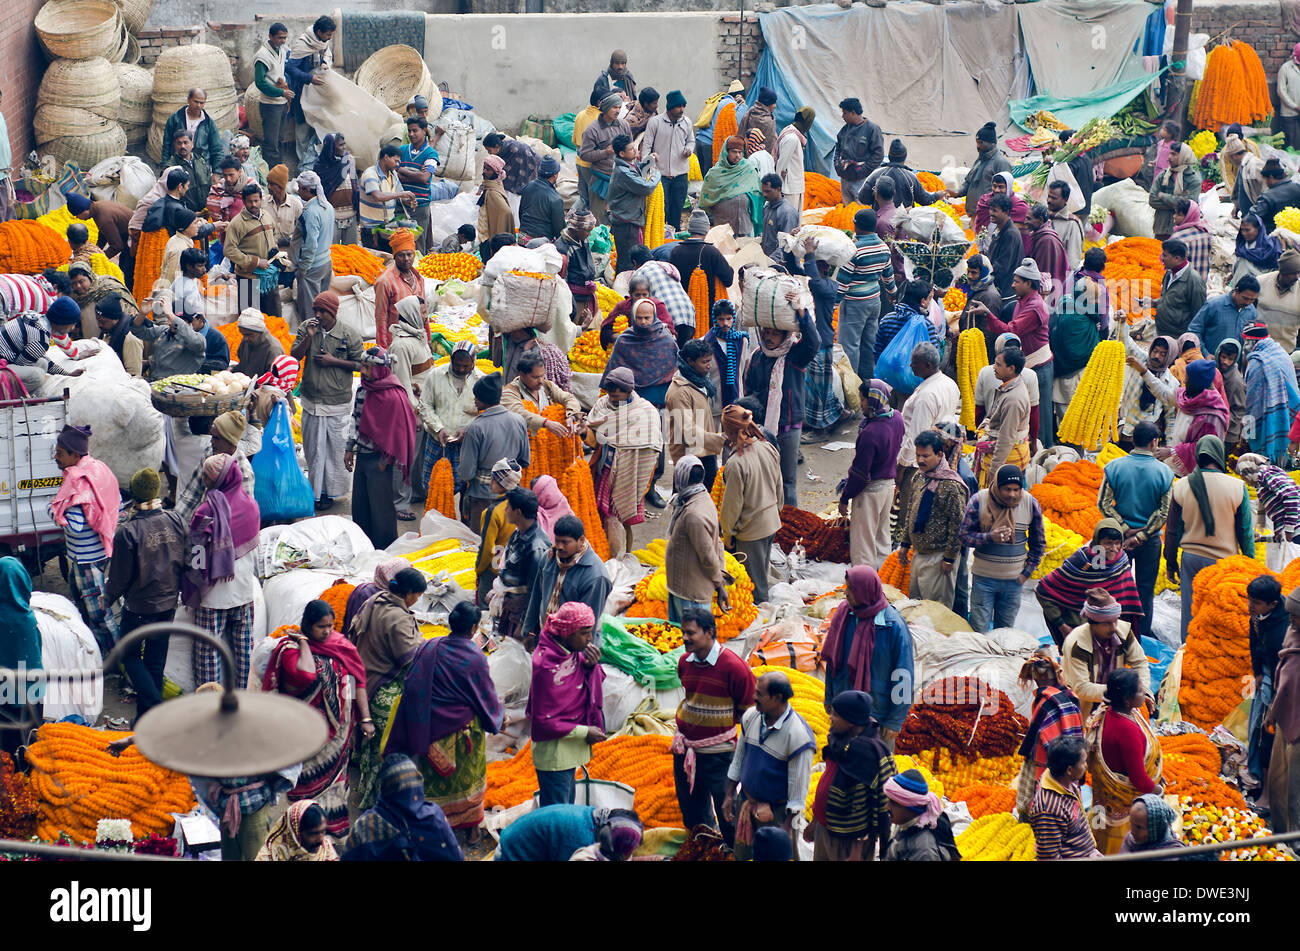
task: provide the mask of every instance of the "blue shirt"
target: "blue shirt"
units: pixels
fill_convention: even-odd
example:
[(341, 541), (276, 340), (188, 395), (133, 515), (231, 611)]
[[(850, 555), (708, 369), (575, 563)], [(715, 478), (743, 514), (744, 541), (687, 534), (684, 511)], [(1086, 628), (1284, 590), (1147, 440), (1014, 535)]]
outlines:
[(1258, 319), (1255, 304), (1250, 304), (1240, 310), (1233, 304), (1231, 292), (1206, 301), (1194, 317), (1187, 330), (1200, 338), (1202, 354), (1208, 359), (1213, 359), (1218, 347), (1224, 340), (1233, 339), (1241, 344), (1244, 326)]
[[(734, 102), (734, 97), (725, 94), (715, 107), (714, 113), (712, 118), (707, 126), (696, 131), (696, 139), (697, 143), (712, 144), (714, 127), (719, 112), (727, 103)], [(737, 128), (739, 125), (740, 116), (737, 115)]]
[(299, 262), (300, 270), (307, 271), (316, 270), (330, 263), (330, 248), (333, 241), (335, 220), (333, 209), (316, 198), (305, 203), (299, 221), (302, 237)]
[(1148, 452), (1135, 452), (1105, 465), (1103, 480), (1109, 483), (1113, 492), (1115, 509), (1121, 515), (1128, 527), (1140, 529), (1146, 526), (1153, 513), (1159, 509), (1164, 496), (1172, 488), (1174, 477), (1172, 470), (1164, 463)]
[[(907, 715), (914, 693), (913, 647), (910, 632), (901, 615), (890, 605), (875, 617), (875, 634), (871, 662), (870, 685), (874, 717), (881, 728), (899, 732)], [(853, 689), (848, 669), (845, 664), (834, 676), (827, 675), (826, 697), (828, 702), (842, 691)], [(857, 618), (850, 613), (845, 629), (844, 656), (849, 656), (856, 631)]]
[[(431, 176), (436, 173), (439, 159), (437, 151), (426, 142), (425, 146), (418, 151), (409, 143), (400, 146), (400, 160), (399, 169), (428, 172)], [(407, 181), (402, 183), (403, 187), (416, 196), (417, 206), (427, 206), (430, 202), (430, 189), (431, 177), (430, 182)]]
[(107, 560), (108, 556), (103, 542), (96, 531), (87, 524), (81, 505), (74, 505), (65, 510), (66, 525), (64, 527), (66, 549), (69, 556), (78, 564), (94, 564)]
[(526, 813), (502, 831), (496, 861), (567, 861), (578, 850), (591, 845), (596, 841), (594, 815), (592, 806), (558, 804), (539, 808)]

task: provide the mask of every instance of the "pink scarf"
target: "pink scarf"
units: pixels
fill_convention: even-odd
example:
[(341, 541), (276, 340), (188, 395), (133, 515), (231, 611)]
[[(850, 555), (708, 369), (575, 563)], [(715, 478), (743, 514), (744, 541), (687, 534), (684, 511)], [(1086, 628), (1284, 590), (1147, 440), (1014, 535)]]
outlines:
[(108, 556), (112, 556), (114, 536), (118, 522), (120, 495), (117, 479), (106, 464), (88, 455), (82, 457), (77, 464), (64, 470), (62, 484), (49, 509), (57, 524), (65, 528), (67, 524), (66, 511), (73, 506), (80, 506), (86, 522), (98, 535)]
[(260, 526), (260, 510), (256, 502), (243, 488), (241, 472), (235, 456), (228, 456), (217, 482), (208, 492), (193, 516), (190, 527), (191, 545), (205, 553), (201, 566), (193, 566), (182, 580), (181, 593), (183, 602), (194, 610), (199, 604), (202, 597), (218, 583), (233, 579), (237, 560), (257, 548)]
[(569, 602), (549, 617), (542, 631), (532, 659), (532, 676), (528, 708), (533, 740), (537, 742), (560, 739), (568, 735), (577, 726), (588, 726), (603, 730), (603, 669), (599, 663), (587, 668), (582, 654), (570, 651), (561, 639), (580, 627), (594, 623), (594, 613), (584, 604)]
[[(850, 688), (870, 692), (870, 666), (874, 646), (875, 618), (888, 604), (880, 578), (875, 569), (868, 565), (850, 567), (846, 573), (846, 586), (856, 604), (849, 600), (840, 605), (833, 614), (823, 650), (828, 679), (847, 669), (850, 676)], [(845, 651), (845, 633), (850, 613), (857, 619), (851, 650)]]
[(788, 331), (785, 340), (776, 349), (770, 349), (761, 343), (760, 334), (760, 346), (763, 354), (774, 360), (769, 380), (764, 421), (765, 427), (775, 433), (779, 424), (786, 357), (792, 348), (801, 338), (801, 334)]
[(566, 498), (559, 489), (555, 479), (550, 475), (539, 476), (532, 488), (537, 497), (538, 503), (537, 520), (542, 530), (549, 538), (553, 538), (554, 525), (562, 516), (574, 514)]
[(1154, 165), (1154, 172), (1158, 174), (1170, 168), (1170, 158), (1173, 144), (1172, 140), (1166, 140), (1158, 143), (1156, 157)]
[(404, 475), (408, 476), (415, 452), (416, 421), (406, 389), (387, 366), (372, 367), (372, 377), (361, 376), (361, 385), (366, 392), (358, 427), (359, 434), (372, 444), (379, 452), (401, 468)]

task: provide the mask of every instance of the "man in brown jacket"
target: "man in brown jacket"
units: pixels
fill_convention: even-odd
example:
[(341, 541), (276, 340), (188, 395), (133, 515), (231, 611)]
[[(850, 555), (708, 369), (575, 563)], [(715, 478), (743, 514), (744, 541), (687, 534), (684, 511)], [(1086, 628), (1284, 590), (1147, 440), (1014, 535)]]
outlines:
[(257, 306), (264, 314), (279, 317), (281, 313), (278, 285), (278, 271), (273, 270), (271, 260), (278, 252), (275, 220), (271, 214), (262, 208), (262, 193), (259, 186), (250, 183), (242, 189), (243, 208), (227, 226), (223, 243), (224, 253), (231, 263), (237, 279), (239, 310)]
[(704, 468), (703, 486), (711, 490), (718, 468), (718, 456), (724, 444), (723, 434), (713, 431), (712, 401), (718, 390), (709, 375), (713, 359), (711, 345), (702, 338), (684, 343), (678, 358), (678, 370), (669, 384), (665, 398), (668, 450), (674, 464), (688, 454), (698, 457)]
[(720, 538), (719, 516), (706, 488), (703, 463), (695, 455), (684, 455), (676, 463), (673, 478), (674, 499), (665, 555), (668, 593), (668, 621), (681, 625), (684, 607), (694, 605), (710, 611), (715, 592), (721, 611), (728, 611), (730, 607), (724, 575), (725, 556)]
[[(519, 359), (517, 366), (519, 375), (502, 389), (501, 406), (523, 418), (531, 434), (544, 428), (563, 440), (574, 432), (583, 433), (585, 429), (581, 404), (576, 398), (545, 377), (545, 361), (541, 351), (535, 349), (524, 353)], [(559, 403), (565, 407), (566, 421), (562, 422), (546, 418), (540, 413), (550, 405)], [(534, 404), (536, 410), (530, 410), (524, 405), (526, 401)]]
[(993, 476), (1002, 465), (1010, 463), (1023, 469), (1030, 460), (1029, 428), (1030, 402), (1027, 389), (1021, 377), (1025, 362), (1023, 351), (1009, 347), (998, 354), (994, 364), (994, 373), (1000, 385), (993, 395), (984, 424), (986, 438), (977, 442), (977, 458), (981, 460), (977, 468), (981, 487), (988, 488)]
[(758, 605), (768, 599), (770, 550), (772, 539), (780, 527), (779, 512), (783, 497), (780, 457), (775, 447), (765, 440), (750, 411), (733, 404), (724, 409), (722, 423), (727, 443), (733, 450), (722, 473), (724, 489), (720, 512), (720, 527), (723, 540), (732, 552), (743, 553), (746, 570), (754, 586), (753, 602)]
[(969, 499), (969, 492), (965, 482), (948, 463), (942, 438), (937, 431), (923, 431), (914, 438), (915, 455), (919, 476), (908, 486), (900, 508), (901, 538), (900, 562), (906, 566), (911, 561), (909, 597), (932, 600), (951, 608), (955, 592), (956, 564), (961, 551), (960, 528)]

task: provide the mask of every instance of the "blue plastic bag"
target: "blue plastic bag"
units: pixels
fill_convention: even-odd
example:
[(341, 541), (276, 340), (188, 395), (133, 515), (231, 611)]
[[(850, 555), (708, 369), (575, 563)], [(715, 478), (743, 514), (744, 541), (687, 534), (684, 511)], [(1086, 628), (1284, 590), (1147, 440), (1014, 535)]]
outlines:
[(297, 462), (288, 407), (286, 401), (279, 401), (276, 406), (264, 430), (262, 448), (250, 460), (255, 476), (255, 498), (260, 510), (263, 523), (290, 521), (314, 516), (314, 500), (311, 485)]
[(920, 384), (921, 379), (911, 372), (911, 354), (917, 344), (931, 341), (927, 315), (918, 313), (913, 315), (884, 349), (876, 362), (875, 370), (877, 378), (889, 384), (896, 393), (909, 394)]

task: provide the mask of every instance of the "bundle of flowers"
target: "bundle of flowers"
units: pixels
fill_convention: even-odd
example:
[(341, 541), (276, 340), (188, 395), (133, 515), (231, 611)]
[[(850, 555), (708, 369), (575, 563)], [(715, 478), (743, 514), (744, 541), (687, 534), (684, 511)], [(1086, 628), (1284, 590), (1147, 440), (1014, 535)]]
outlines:
[(856, 213), (868, 206), (855, 202), (848, 205), (837, 205), (822, 218), (821, 225), (845, 231), (849, 233), (853, 232), (853, 220)]
[(334, 244), (330, 250), (332, 268), (335, 276), (354, 275), (373, 285), (386, 266), (381, 259), (360, 246)]
[(914, 755), (914, 759), (923, 765), (946, 786), (956, 789), (976, 784), (1007, 785), (1014, 781), (1020, 770), (1023, 758), (1014, 754), (1002, 756), (988, 756), (971, 760), (962, 755), (957, 755), (945, 748), (924, 750)]
[(890, 553), (882, 565), (879, 575), (883, 583), (890, 585), (897, 589), (906, 595), (909, 590), (911, 561), (905, 566), (901, 564), (899, 551), (895, 550)]
[[(1267, 836), (1271, 833), (1267, 823), (1256, 813), (1247, 807), (1222, 806), (1198, 801), (1194, 796), (1181, 796), (1179, 800), (1183, 823), (1182, 838), (1187, 845), (1202, 845)], [(1292, 854), (1276, 847), (1228, 849), (1218, 853), (1218, 861), (1296, 861)]]
[[(160, 277), (162, 262), (169, 235), (165, 228), (141, 233), (137, 242), (134, 274), (132, 292), (137, 304), (143, 307), (145, 300), (151, 295), (154, 282)], [(66, 260), (70, 252), (63, 253), (62, 259)], [(0, 268), (4, 264), (0, 259)], [(0, 239), (0, 247), (4, 243)], [(0, 225), (1, 230), (6, 225)]]
[(938, 175), (928, 171), (920, 171), (916, 173), (919, 182), (926, 191), (931, 193), (938, 192), (942, 193), (946, 191), (946, 186)]
[(637, 624), (627, 625), (627, 631), (634, 636), (644, 641), (663, 653), (667, 653), (684, 645), (680, 628), (665, 621), (650, 621)]
[(924, 701), (912, 705), (896, 743), (896, 751), (913, 754), (928, 750), (946, 749), (954, 755), (970, 759), (1013, 755), (1018, 749), (1028, 726), (1027, 720), (1015, 712), (1007, 695), (976, 677), (954, 676), (941, 679), (925, 687), (922, 693)]
[(63, 834), (80, 843), (94, 842), (98, 821), (106, 816), (128, 818), (134, 838), (171, 832), (175, 824), (172, 814), (188, 812), (194, 805), (194, 797), (187, 777), (152, 764), (132, 745), (117, 758), (107, 751), (108, 744), (131, 734), (101, 731), (68, 723), (53, 723), (42, 726), (26, 753), (31, 769), (31, 785), (37, 804), (37, 837), (53, 840)]
[(446, 456), (433, 465), (430, 476), (428, 492), (426, 497), (424, 509), (426, 513), (432, 509), (449, 518), (457, 518), (455, 502), (454, 474), (450, 460)]
[(32, 219), (6, 221), (0, 224), (0, 273), (31, 275), (37, 275), (46, 268), (55, 267), (68, 261), (71, 251), (66, 238)]
[(1289, 206), (1284, 208), (1275, 215), (1275, 226), (1289, 231), (1300, 233), (1300, 209), (1293, 206)]
[(721, 465), (718, 470), (710, 494), (716, 508), (720, 511), (723, 494), (725, 487), (723, 476), (725, 465)]
[(1110, 462), (1120, 458), (1125, 458), (1128, 454), (1114, 442), (1109, 442), (1103, 448), (1095, 461), (1097, 465), (1103, 468)]
[(819, 534), (825, 525), (825, 521), (814, 513), (786, 505), (781, 508), (780, 513), (781, 526), (773, 540), (787, 554), (798, 544), (802, 543), (806, 549), (808, 545), (808, 540)]
[(1266, 78), (1258, 55), (1250, 45), (1240, 40), (1214, 47), (1208, 54), (1203, 80), (1198, 84), (1194, 109), (1191, 115), (1192, 123), (1197, 129), (1217, 129), (1233, 123), (1250, 124), (1266, 118), (1272, 114)]
[[(664, 235), (665, 225), (665, 206), (663, 185), (661, 181), (645, 200), (645, 213), (644, 240), (647, 247), (653, 249), (665, 243)], [(679, 223), (674, 221), (674, 231)]]
[(1077, 391), (1071, 400), (1059, 429), (1059, 440), (1090, 451), (1099, 449), (1106, 442), (1119, 437), (1118, 416), (1125, 364), (1124, 345), (1118, 341), (1108, 340), (1099, 343), (1094, 350), (1082, 374)]
[(477, 551), (459, 551), (459, 541), (451, 540), (455, 545), (454, 549), (442, 551), (412, 562), (413, 566), (431, 578), (435, 577), (442, 573), (449, 575), (454, 582), (465, 591), (474, 592), (477, 580), (476, 568), (477, 560)]
[(1036, 845), (1033, 833), (1028, 824), (1019, 822), (1010, 812), (999, 812), (977, 818), (955, 840), (963, 861), (1034, 861), (1036, 853)]
[(68, 227), (74, 223), (83, 225), (87, 228), (90, 243), (98, 245), (99, 237), (99, 228), (93, 218), (82, 219), (76, 218), (66, 204), (34, 219), (38, 223), (48, 228), (61, 238), (65, 238)]
[(943, 306), (946, 311), (960, 313), (964, 308), (967, 301), (967, 294), (959, 288), (953, 287), (944, 294), (943, 301)]
[[(695, 338), (703, 337), (711, 327), (710, 292), (710, 281), (713, 285), (713, 297), (714, 301), (726, 299), (726, 290), (701, 268), (697, 267), (692, 273), (687, 285), (687, 292), (695, 311)], [(619, 334), (618, 324), (623, 318), (619, 318), (615, 325), (615, 332)]]
[[(573, 434), (560, 438), (544, 427), (529, 434), (530, 450), (530, 464), (523, 474), (521, 485), (530, 485), (534, 479), (543, 475), (549, 475), (558, 480), (575, 461), (583, 462), (582, 438)], [(566, 425), (566, 407), (560, 403), (550, 403), (540, 414), (547, 420)], [(524, 401), (524, 408), (529, 412), (538, 413), (537, 405), (531, 401)]]
[(610, 553), (603, 522), (598, 510), (590, 467), (580, 455), (557, 479), (558, 486), (574, 513), (584, 524), (587, 540), (602, 560), (608, 560)]
[(714, 121), (712, 145), (712, 161), (716, 166), (723, 151), (727, 138), (736, 134), (738, 130), (735, 102), (728, 102), (721, 107)]
[(12, 756), (8, 753), (0, 751), (0, 838), (17, 839), (28, 839), (34, 834), (36, 827), (36, 807), (30, 783), (26, 775), (16, 769)]
[(329, 604), (334, 614), (336, 631), (341, 624), (346, 612), (346, 608), (348, 600), (355, 589), (355, 585), (349, 583), (340, 578), (320, 594), (319, 599)]
[(1150, 238), (1138, 237), (1126, 237), (1106, 245), (1107, 264), (1103, 272), (1113, 310), (1124, 310), (1128, 312), (1130, 324), (1144, 316), (1153, 316), (1153, 309), (1139, 307), (1138, 300), (1149, 296), (1153, 302), (1159, 299), (1164, 272), (1160, 259), (1161, 242)]
[[(603, 316), (608, 316), (609, 312), (624, 298), (611, 288), (599, 282), (596, 285), (596, 302)], [(624, 318), (621, 329), (617, 320), (614, 329), (616, 335), (626, 329), (627, 324)]]
[(958, 338), (956, 359), (957, 379), (961, 396), (961, 408), (960, 423), (967, 430), (974, 431), (976, 427), (975, 414), (976, 410), (974, 393), (976, 380), (980, 370), (988, 364), (986, 340), (982, 330), (974, 328), (962, 331)]
[(693, 151), (689, 157), (688, 182), (698, 182), (703, 180), (703, 177), (698, 157)]
[(839, 182), (835, 180), (817, 173), (806, 171), (804, 175), (805, 188), (804, 195), (804, 209), (825, 208), (831, 208), (837, 205), (840, 201), (842, 194)]
[(965, 801), (973, 818), (978, 819), (988, 815), (1000, 813), (1010, 813), (1016, 804), (1016, 791), (1010, 787), (985, 783), (978, 783), (952, 790), (948, 794), (948, 798), (954, 801)]
[[(285, 355), (290, 352), (296, 335), (291, 331), (283, 318), (263, 314), (268, 332), (282, 345)], [(243, 335), (236, 322), (221, 325), (217, 328), (228, 343), (232, 360), (235, 360)]]
[[(111, 276), (124, 283), (124, 274), (118, 265), (114, 263), (103, 253), (93, 253), (88, 261), (93, 272), (97, 275)], [(69, 269), (69, 264), (65, 263), (57, 269), (66, 273)]]
[(1060, 567), (1065, 560), (1088, 541), (1075, 532), (1056, 524), (1044, 514), (1043, 521), (1046, 540), (1046, 551), (1042, 560), (1031, 576), (1035, 579), (1040, 579)]
[(1192, 617), (1184, 650), (1179, 702), (1183, 717), (1206, 731), (1211, 730), (1242, 702), (1244, 686), (1251, 673), (1249, 642), (1249, 615), (1245, 590), (1251, 580), (1266, 573), (1279, 577), (1253, 559), (1236, 555), (1204, 568), (1197, 574), (1193, 586)]
[(815, 763), (822, 762), (822, 750), (826, 744), (831, 720), (825, 709), (825, 685), (823, 681), (807, 673), (790, 668), (761, 665), (751, 668), (755, 677), (759, 678), (769, 673), (780, 673), (788, 678), (794, 690), (794, 697), (790, 702), (791, 707), (801, 716), (812, 730), (816, 739)]
[(416, 270), (426, 278), (445, 282), (454, 278), (467, 282), (477, 279), (482, 270), (482, 263), (477, 256), (463, 252), (453, 253), (430, 253), (421, 258), (416, 266)]
[(651, 541), (645, 548), (636, 550), (632, 554), (643, 564), (656, 568), (661, 568), (665, 566), (667, 540), (663, 538), (658, 538)]
[(1081, 460), (1077, 462), (1063, 462), (1056, 465), (1043, 481), (1030, 489), (1030, 493), (1038, 500), (1044, 515), (1060, 526), (1074, 532), (1089, 541), (1101, 516), (1097, 503), (1102, 477), (1102, 469), (1093, 462)]
[[(715, 594), (712, 603), (713, 611), (716, 619), (718, 640), (724, 642), (742, 633), (757, 618), (757, 610), (753, 602), (753, 584), (743, 565), (730, 553), (725, 553), (725, 569), (735, 581), (727, 587), (731, 610), (725, 613), (720, 610)], [(667, 569), (660, 567), (638, 582), (634, 589), (635, 602), (627, 608), (626, 616), (633, 617), (667, 619)]]
[(599, 328), (582, 333), (574, 343), (568, 354), (570, 367), (577, 372), (592, 373), (603, 372), (609, 353), (600, 345)]
[(1207, 130), (1202, 130), (1187, 139), (1186, 143), (1193, 152), (1198, 161), (1218, 150), (1218, 143), (1214, 132)]

